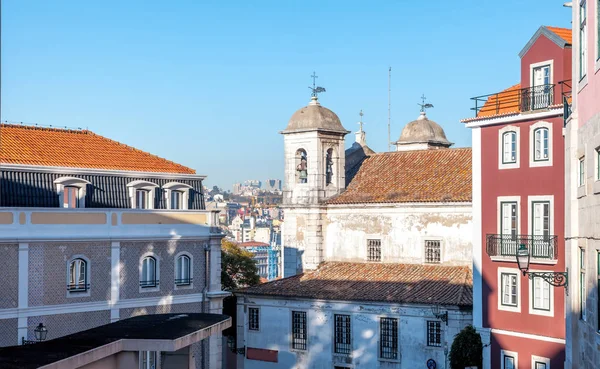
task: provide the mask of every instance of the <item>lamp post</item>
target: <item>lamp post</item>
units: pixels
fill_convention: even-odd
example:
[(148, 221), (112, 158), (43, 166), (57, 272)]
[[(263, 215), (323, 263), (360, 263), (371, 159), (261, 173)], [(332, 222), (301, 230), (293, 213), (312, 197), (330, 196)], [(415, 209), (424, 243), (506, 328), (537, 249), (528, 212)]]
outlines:
[(26, 340), (25, 337), (22, 337), (22, 344), (24, 345), (37, 343), (46, 340), (48, 330), (44, 324), (43, 323), (39, 323), (39, 324), (34, 330), (35, 340)]
[(551, 285), (557, 287), (564, 287), (568, 293), (568, 272), (528, 272), (530, 261), (530, 253), (528, 249), (525, 244), (520, 244), (519, 248), (517, 249), (516, 256), (518, 266), (524, 276), (528, 276), (529, 280), (537, 277), (541, 278)]
[(446, 311), (442, 313), (440, 312), (441, 310), (441, 306), (437, 304), (436, 304), (432, 306), (432, 312), (435, 317), (441, 320), (446, 323), (447, 326), (448, 324), (448, 312)]

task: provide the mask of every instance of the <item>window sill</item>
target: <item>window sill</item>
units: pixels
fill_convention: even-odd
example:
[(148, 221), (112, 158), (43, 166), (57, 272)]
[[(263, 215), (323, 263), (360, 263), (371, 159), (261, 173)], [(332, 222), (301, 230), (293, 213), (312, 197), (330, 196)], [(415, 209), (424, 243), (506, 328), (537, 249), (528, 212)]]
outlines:
[(582, 77), (578, 83), (578, 93), (579, 93), (586, 87), (588, 83), (587, 74), (586, 75)]
[(399, 363), (402, 361), (399, 359), (390, 359), (382, 358), (378, 358), (378, 361), (385, 362), (395, 363)]
[(514, 163), (499, 164), (499, 170), (513, 169), (517, 169), (520, 167), (518, 162)]
[(530, 160), (529, 166), (533, 168), (534, 167), (550, 167), (554, 165), (550, 159), (547, 160)]
[(593, 184), (593, 193), (595, 194), (599, 194), (600, 192), (600, 180), (595, 180)]
[(88, 290), (81, 290), (67, 291), (67, 298), (72, 298), (89, 297), (91, 296), (90, 291), (90, 289), (86, 289)]
[(498, 308), (499, 311), (503, 311), (515, 313), (521, 313), (521, 309), (520, 306), (509, 306), (499, 305)]
[(175, 284), (174, 286), (175, 290), (190, 290), (194, 288), (193, 283), (189, 283), (191, 284), (179, 284), (181, 285)]
[(586, 196), (586, 188), (585, 183), (584, 185), (578, 186), (577, 191), (577, 198), (581, 198), (585, 196)]
[(554, 317), (554, 315), (553, 311), (550, 310), (550, 311), (543, 310), (531, 308), (529, 312), (529, 314), (534, 315), (548, 317)]

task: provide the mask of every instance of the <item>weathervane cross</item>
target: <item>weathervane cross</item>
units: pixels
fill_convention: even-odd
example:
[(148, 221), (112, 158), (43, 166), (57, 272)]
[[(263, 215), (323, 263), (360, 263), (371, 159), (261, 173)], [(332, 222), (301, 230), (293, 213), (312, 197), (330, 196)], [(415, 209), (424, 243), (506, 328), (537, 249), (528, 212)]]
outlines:
[(362, 109), (361, 109), (359, 113), (360, 119), (359, 124), (358, 122), (360, 129), (359, 131), (363, 131), (363, 124), (364, 124), (362, 120), (363, 114), (364, 116)]
[(324, 92), (326, 92), (325, 88), (317, 86), (316, 85), (316, 80), (318, 77), (315, 71), (312, 72), (314, 73), (310, 76), (313, 80), (313, 85), (311, 88), (309, 85), (309, 89), (313, 90), (311, 96), (316, 97), (317, 97), (319, 93)]
[(421, 98), (422, 102), (423, 103), (418, 104), (421, 108), (420, 112), (425, 112), (427, 108), (432, 108), (434, 107), (433, 104), (427, 103), (425, 103), (426, 99), (425, 95), (423, 94)]

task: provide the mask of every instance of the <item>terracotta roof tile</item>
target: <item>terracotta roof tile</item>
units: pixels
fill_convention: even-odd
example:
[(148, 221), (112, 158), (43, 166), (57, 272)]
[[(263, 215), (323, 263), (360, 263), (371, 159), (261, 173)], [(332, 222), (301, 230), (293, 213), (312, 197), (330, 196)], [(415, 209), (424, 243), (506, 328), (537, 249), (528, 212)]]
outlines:
[(327, 204), (382, 203), (427, 202), (470, 202), (472, 197), (472, 185), (471, 148), (458, 148), (456, 149), (445, 149), (382, 153), (373, 155), (365, 159), (345, 191), (340, 195), (329, 200)]
[(349, 301), (369, 301), (399, 303), (438, 304), (443, 305), (472, 306), (472, 273), (470, 268), (466, 266), (427, 265), (415, 264), (373, 263), (326, 262), (314, 271), (266, 283), (240, 290), (241, 294), (254, 295)]
[(76, 130), (5, 124), (0, 124), (0, 163), (11, 164), (33, 165), (133, 171), (168, 173), (195, 174), (195, 170), (148, 153), (109, 139), (87, 130)]
[(548, 30), (554, 33), (570, 44), (572, 44), (572, 30), (567, 28), (553, 27), (549, 26), (545, 26)]
[(243, 242), (238, 245), (241, 247), (267, 247), (270, 245), (267, 243), (255, 241), (246, 241), (248, 242)]
[(519, 103), (520, 99), (520, 83), (512, 86), (495, 95), (491, 95), (484, 104), (477, 114), (477, 118), (504, 115), (515, 113), (515, 114), (520, 112), (520, 107)]

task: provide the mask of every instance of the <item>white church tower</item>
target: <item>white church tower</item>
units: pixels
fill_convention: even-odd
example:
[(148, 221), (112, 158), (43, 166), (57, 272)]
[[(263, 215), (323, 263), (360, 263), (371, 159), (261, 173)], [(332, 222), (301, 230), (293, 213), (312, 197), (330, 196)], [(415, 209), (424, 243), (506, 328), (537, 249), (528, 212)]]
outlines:
[(286, 129), (280, 132), (284, 137), (285, 167), (282, 209), (285, 217), (282, 235), (284, 248), (284, 272), (286, 276), (314, 269), (324, 260), (324, 248), (323, 222), (326, 210), (325, 201), (335, 195), (339, 194), (345, 187), (345, 173), (344, 136), (349, 133), (342, 125), (337, 115), (319, 103), (317, 95), (318, 90), (313, 87), (313, 95), (309, 104), (294, 113), (290, 120)]

